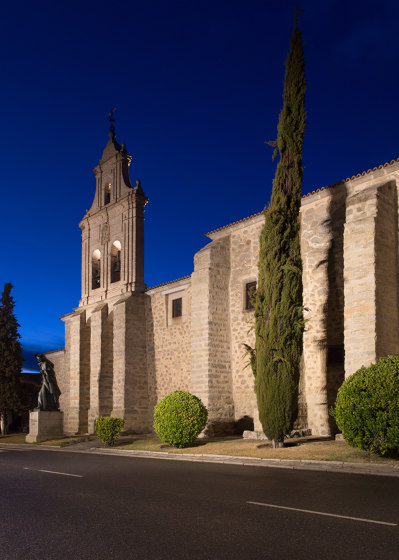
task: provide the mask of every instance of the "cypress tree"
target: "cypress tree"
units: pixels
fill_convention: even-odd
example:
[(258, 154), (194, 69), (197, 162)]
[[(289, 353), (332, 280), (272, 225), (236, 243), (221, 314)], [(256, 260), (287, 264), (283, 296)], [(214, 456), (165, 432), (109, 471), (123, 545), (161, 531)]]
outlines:
[(1, 421), (3, 436), (7, 430), (7, 417), (11, 412), (22, 412), (22, 397), (21, 372), (23, 360), (22, 353), (22, 348), (19, 340), (20, 336), (18, 329), (19, 325), (16, 319), (14, 312), (15, 303), (13, 298), (10, 294), (13, 284), (5, 283), (0, 303), (0, 409)]
[(254, 368), (256, 392), (260, 419), (265, 435), (272, 440), (274, 448), (282, 446), (284, 438), (290, 431), (297, 416), (299, 375), (304, 327), (302, 293), (302, 263), (300, 254), (299, 217), (303, 173), (302, 156), (305, 125), (305, 91), (304, 56), (301, 32), (297, 29), (297, 16), (285, 66), (283, 107), (279, 117), (277, 142), (273, 143), (279, 156), (269, 207), (265, 209), (265, 222), (260, 238), (258, 284), (255, 301), (256, 364)]

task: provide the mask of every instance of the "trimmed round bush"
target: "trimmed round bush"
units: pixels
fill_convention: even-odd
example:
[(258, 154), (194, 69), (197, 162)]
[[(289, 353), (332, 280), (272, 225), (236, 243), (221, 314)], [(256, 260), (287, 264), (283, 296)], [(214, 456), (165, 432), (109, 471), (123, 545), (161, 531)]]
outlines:
[(113, 446), (118, 438), (120, 432), (123, 428), (124, 424), (124, 420), (122, 418), (114, 417), (105, 417), (101, 416), (97, 418), (95, 426), (95, 432), (97, 436), (102, 442), (106, 446)]
[(338, 392), (335, 407), (331, 411), (345, 440), (349, 445), (381, 455), (395, 454), (399, 452), (399, 356), (389, 356), (368, 367), (363, 367), (344, 381)]
[(207, 420), (208, 414), (207, 410), (199, 398), (187, 392), (181, 391), (175, 391), (162, 399), (154, 408), (154, 429), (159, 438), (166, 443), (177, 448), (183, 448), (193, 443), (201, 431), (205, 428)]

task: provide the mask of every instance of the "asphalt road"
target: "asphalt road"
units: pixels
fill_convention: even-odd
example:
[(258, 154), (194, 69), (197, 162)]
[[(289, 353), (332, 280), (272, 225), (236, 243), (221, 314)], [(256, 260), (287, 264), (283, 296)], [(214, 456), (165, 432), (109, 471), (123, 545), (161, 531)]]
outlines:
[(42, 451), (9, 450), (2, 448), (0, 452), (0, 560), (117, 559), (296, 559), (339, 560), (399, 559), (399, 478), (201, 463), (71, 453), (67, 451)]

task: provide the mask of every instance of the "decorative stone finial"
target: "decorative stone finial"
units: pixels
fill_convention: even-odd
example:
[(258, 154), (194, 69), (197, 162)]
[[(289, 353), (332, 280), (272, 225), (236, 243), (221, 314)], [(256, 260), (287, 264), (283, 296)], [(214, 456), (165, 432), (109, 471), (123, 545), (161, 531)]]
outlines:
[(113, 115), (116, 109), (115, 107), (111, 107), (111, 109), (108, 115), (108, 120), (111, 124), (110, 125), (109, 136), (111, 140), (114, 140), (116, 135), (115, 130), (115, 126), (111, 123), (115, 123), (116, 122), (114, 118), (113, 119)]
[(111, 109), (108, 115), (108, 119), (110, 123), (116, 122), (114, 118), (113, 119), (113, 115), (116, 109), (115, 107), (111, 107)]

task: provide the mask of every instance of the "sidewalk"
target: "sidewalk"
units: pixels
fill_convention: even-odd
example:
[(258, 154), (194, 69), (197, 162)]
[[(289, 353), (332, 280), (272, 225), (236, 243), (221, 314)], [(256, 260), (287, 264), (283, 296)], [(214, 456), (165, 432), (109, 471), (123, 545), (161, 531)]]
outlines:
[(385, 464), (357, 463), (337, 461), (295, 460), (271, 459), (205, 454), (192, 454), (188, 453), (178, 454), (167, 452), (141, 451), (99, 447), (102, 443), (95, 441), (86, 441), (60, 448), (52, 446), (28, 444), (21, 445), (15, 444), (0, 444), (0, 450), (9, 449), (21, 451), (42, 450), (58, 452), (87, 453), (91, 454), (121, 456), (135, 458), (156, 459), (211, 463), (261, 467), (305, 470), (383, 476), (399, 477), (399, 464)]

